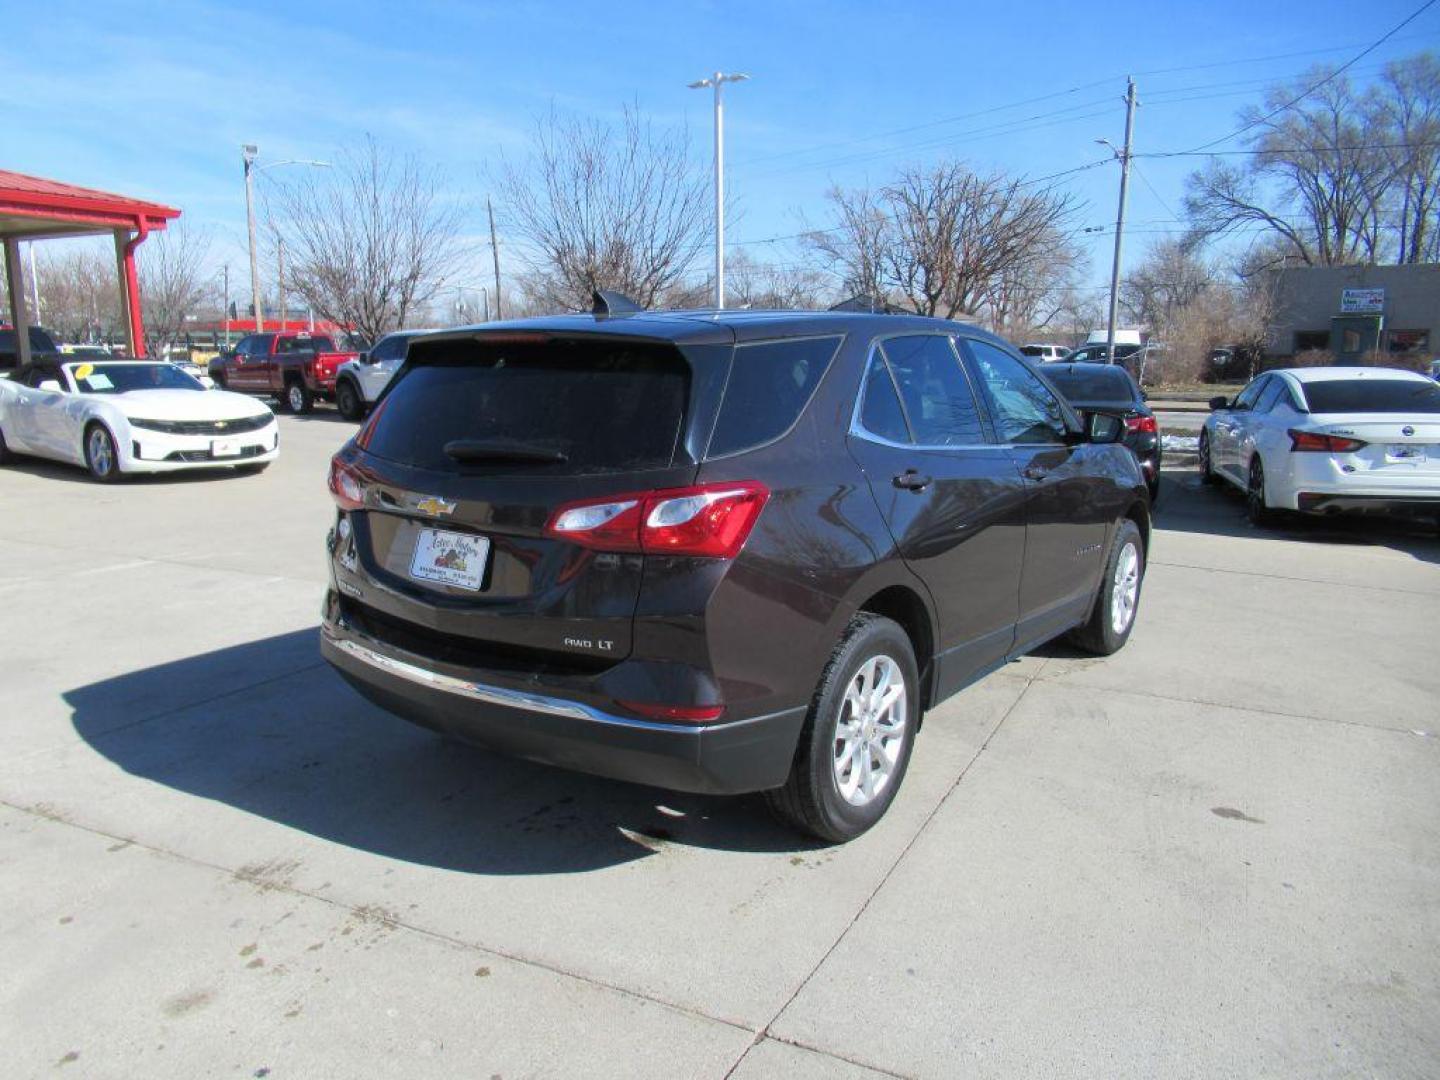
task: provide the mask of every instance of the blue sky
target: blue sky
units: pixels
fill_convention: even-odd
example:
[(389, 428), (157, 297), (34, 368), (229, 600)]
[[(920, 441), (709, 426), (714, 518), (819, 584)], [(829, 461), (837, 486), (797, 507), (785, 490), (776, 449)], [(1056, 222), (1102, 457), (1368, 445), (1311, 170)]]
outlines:
[[(1257, 99), (1263, 81), (1293, 76), (1315, 62), (1344, 62), (1416, 8), (1421, 0), (1234, 2), (1171, 4), (877, 4), (731, 0), (727, 3), (348, 3), (150, 4), (0, 0), (0, 109), (4, 167), (179, 205), (192, 225), (213, 231), (215, 261), (243, 260), (244, 209), (238, 144), (256, 141), (264, 158), (325, 158), (367, 133), (442, 166), (457, 195), (482, 204), (499, 163), (524, 158), (528, 128), (548, 108), (610, 118), (631, 101), (659, 123), (687, 125), (698, 157), (709, 161), (710, 97), (684, 85), (716, 69), (748, 71), (754, 80), (727, 91), (727, 182), (740, 210), (728, 236), (761, 262), (795, 262), (793, 244), (763, 241), (827, 222), (823, 194), (833, 184), (883, 183), (899, 165), (952, 157), (1037, 177), (1103, 158), (1096, 138), (1122, 139), (1124, 75), (1135, 74), (1141, 96), (1136, 151), (1179, 150), (1231, 131), (1236, 110)], [(1133, 253), (1175, 228), (1190, 159), (1143, 161), (1132, 189)], [(1355, 67), (1362, 82), (1386, 59), (1440, 46), (1439, 4)], [(1088, 204), (1084, 224), (1113, 223), (1117, 172), (1113, 164), (1065, 178)], [(1096, 282), (1105, 277), (1110, 239), (1093, 235)], [(474, 278), (484, 281), (489, 250), (476, 246)]]

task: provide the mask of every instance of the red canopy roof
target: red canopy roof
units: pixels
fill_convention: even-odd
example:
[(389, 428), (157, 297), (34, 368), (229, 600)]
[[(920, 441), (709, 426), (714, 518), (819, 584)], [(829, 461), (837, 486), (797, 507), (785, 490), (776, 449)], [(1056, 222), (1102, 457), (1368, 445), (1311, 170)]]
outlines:
[(148, 229), (163, 229), (168, 221), (180, 215), (180, 210), (160, 204), (0, 169), (0, 235), (22, 236), (28, 233), (84, 231), (88, 229), (137, 228), (142, 217)]

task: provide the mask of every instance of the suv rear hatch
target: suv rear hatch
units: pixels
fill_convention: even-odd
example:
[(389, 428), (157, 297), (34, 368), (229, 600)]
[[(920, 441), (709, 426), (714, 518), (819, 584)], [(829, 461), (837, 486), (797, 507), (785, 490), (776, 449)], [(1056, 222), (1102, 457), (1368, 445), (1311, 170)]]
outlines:
[(336, 569), (346, 613), (366, 631), (407, 651), (466, 666), (521, 671), (596, 672), (628, 656), (645, 561), (639, 550), (600, 550), (550, 529), (564, 507), (636, 492), (685, 487), (695, 480), (697, 429), (707, 433), (730, 352), (730, 333), (706, 328), (707, 341), (679, 346), (666, 339), (591, 333), (517, 332), (449, 335), (416, 343), (368, 422), (332, 464), (331, 486), (343, 510)]

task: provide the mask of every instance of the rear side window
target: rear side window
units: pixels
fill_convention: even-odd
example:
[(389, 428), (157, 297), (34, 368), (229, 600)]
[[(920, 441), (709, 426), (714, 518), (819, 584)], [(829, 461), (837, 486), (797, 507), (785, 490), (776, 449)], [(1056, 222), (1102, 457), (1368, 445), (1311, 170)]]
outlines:
[[(689, 366), (674, 346), (596, 339), (479, 340), (437, 343), (427, 348), (419, 363), (405, 370), (386, 397), (363, 444), (369, 454), (430, 470), (546, 475), (570, 475), (663, 468), (673, 464), (682, 436), (689, 382)], [(445, 445), (455, 440), (475, 440), (563, 454), (563, 462), (472, 461), (462, 465), (445, 453)]]
[(912, 443), (902, 406), (889, 369), (879, 349), (875, 349), (872, 353), (865, 380), (860, 418), (861, 425), (870, 433), (896, 443)]
[(923, 446), (964, 446), (984, 443), (986, 439), (976, 402), (958, 356), (948, 337), (933, 335), (916, 335), (885, 339), (880, 347), (892, 371), (915, 442)]
[(1308, 382), (1304, 383), (1304, 393), (1311, 413), (1440, 413), (1440, 384), (1428, 380), (1383, 378), (1343, 379)]
[(836, 336), (743, 344), (736, 347), (722, 405), (706, 456), (715, 458), (758, 447), (781, 436), (796, 422), (834, 357), (842, 338)]

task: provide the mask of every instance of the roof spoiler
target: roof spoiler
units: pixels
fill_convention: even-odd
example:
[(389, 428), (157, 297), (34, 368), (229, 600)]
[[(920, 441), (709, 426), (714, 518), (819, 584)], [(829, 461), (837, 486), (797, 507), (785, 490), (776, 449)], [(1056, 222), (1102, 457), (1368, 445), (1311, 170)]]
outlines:
[(644, 311), (643, 307), (624, 295), (613, 291), (596, 289), (593, 293), (592, 314), (598, 319), (602, 319), (638, 313)]

